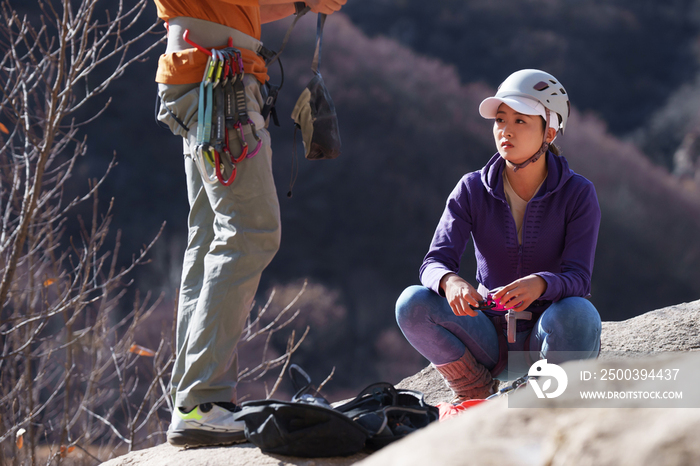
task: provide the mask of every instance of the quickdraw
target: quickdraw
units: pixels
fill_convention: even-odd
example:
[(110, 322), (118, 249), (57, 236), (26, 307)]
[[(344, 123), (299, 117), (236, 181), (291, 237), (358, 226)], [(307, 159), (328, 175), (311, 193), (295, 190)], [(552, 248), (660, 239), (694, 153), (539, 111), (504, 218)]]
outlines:
[(467, 400), (455, 405), (447, 402), (441, 402), (437, 404), (439, 411), (439, 418), (441, 422), (457, 415), (470, 408), (487, 401), (495, 399), (500, 397), (507, 396), (528, 384), (529, 380), (537, 379), (537, 377), (526, 374), (525, 375), (517, 379), (510, 384), (502, 388), (493, 394), (484, 399), (473, 399)]
[(517, 379), (510, 384), (505, 387), (500, 389), (500, 390), (485, 399), (488, 400), (500, 397), (511, 393), (518, 389), (522, 386), (526, 385), (531, 377), (527, 374)]
[(493, 298), (490, 293), (485, 299), (478, 301), (479, 307), (470, 306), (473, 310), (488, 311), (502, 311), (504, 312), (508, 310), (503, 306), (496, 302)]
[(505, 318), (507, 329), (508, 342), (513, 344), (516, 340), (517, 320), (532, 320), (532, 313), (528, 311), (517, 311), (510, 309), (508, 309), (495, 301), (490, 294), (484, 300), (479, 301), (479, 307), (469, 306), (474, 310), (487, 311), (485, 312), (492, 320), (495, 318)]
[[(248, 115), (244, 79), (244, 69), (241, 52), (232, 46), (231, 38), (226, 48), (207, 50), (189, 40), (187, 30), (182, 38), (188, 43), (209, 56), (200, 86), (197, 134), (197, 141), (194, 153), (196, 164), (202, 175), (204, 182), (214, 185), (217, 181), (226, 186), (232, 185), (236, 177), (238, 164), (246, 158), (254, 157), (260, 150), (263, 142), (257, 133), (255, 125)], [(233, 157), (229, 144), (229, 130), (237, 131), (240, 144), (240, 155)], [(246, 125), (250, 127), (250, 132), (257, 143), (251, 152), (245, 138), (244, 129)], [(224, 176), (225, 166), (222, 162), (222, 154), (230, 160), (232, 168), (228, 179)], [(214, 175), (210, 175), (205, 167), (207, 163), (214, 168)]]

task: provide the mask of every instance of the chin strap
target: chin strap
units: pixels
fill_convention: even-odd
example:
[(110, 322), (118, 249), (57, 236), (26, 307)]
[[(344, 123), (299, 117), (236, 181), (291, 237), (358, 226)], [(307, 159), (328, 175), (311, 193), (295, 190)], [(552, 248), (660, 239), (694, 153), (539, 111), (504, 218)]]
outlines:
[(546, 120), (546, 124), (542, 144), (538, 152), (524, 162), (517, 164), (513, 164), (514, 167), (513, 170), (515, 172), (525, 167), (531, 163), (536, 162), (542, 155), (546, 153), (549, 148), (550, 144), (546, 141), (547, 135), (547, 130), (549, 126), (550, 113), (549, 109), (545, 107)]

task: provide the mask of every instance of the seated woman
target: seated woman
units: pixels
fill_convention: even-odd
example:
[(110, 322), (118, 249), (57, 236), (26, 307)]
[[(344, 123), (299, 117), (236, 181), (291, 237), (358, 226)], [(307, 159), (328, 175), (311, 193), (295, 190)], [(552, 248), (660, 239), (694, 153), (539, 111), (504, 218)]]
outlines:
[[(543, 357), (556, 364), (572, 358), (580, 359), (597, 357), (600, 347), (601, 320), (597, 310), (588, 300), (601, 211), (591, 181), (572, 171), (553, 142), (559, 131), (564, 132), (570, 111), (569, 96), (555, 77), (540, 70), (521, 70), (508, 77), (500, 86), (495, 96), (484, 100), (478, 109), (483, 118), (495, 119), (493, 131), (497, 152), (481, 170), (466, 174), (451, 193), (420, 271), (421, 286), (411, 286), (402, 293), (396, 304), (397, 322), (408, 341), (436, 367), (456, 396), (456, 401), (487, 397), (495, 391), (497, 375), (507, 378), (514, 376), (503, 372), (508, 351), (528, 355), (531, 362)], [(458, 275), (460, 262), (470, 236), (474, 242), (477, 265), (476, 287)], [(514, 342), (506, 342), (506, 318), (483, 305), (488, 297), (502, 309), (512, 310), (515, 318), (530, 315), (531, 319), (518, 319)], [(525, 373), (530, 365), (524, 365), (519, 375)]]

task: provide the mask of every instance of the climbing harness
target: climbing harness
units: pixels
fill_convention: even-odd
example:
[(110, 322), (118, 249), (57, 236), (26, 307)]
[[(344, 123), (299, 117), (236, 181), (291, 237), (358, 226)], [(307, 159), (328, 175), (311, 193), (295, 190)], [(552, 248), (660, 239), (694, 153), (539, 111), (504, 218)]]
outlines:
[[(533, 317), (533, 313), (528, 311), (521, 311), (517, 312), (511, 309), (507, 309), (493, 299), (492, 295), (488, 294), (484, 300), (479, 301), (479, 307), (469, 306), (474, 310), (482, 311), (492, 322), (497, 332), (499, 344), (499, 358), (494, 368), (490, 371), (493, 376), (497, 375), (503, 371), (507, 364), (508, 352), (508, 343), (515, 343), (517, 332), (529, 329), (534, 326)], [(529, 339), (525, 339), (523, 351), (527, 354), (529, 351)]]
[[(244, 78), (244, 70), (241, 51), (233, 47), (233, 39), (229, 37), (227, 47), (220, 49), (207, 49), (189, 39), (189, 29), (183, 28), (182, 41), (209, 56), (200, 86), (196, 145), (190, 149), (205, 183), (212, 184), (219, 182), (225, 186), (229, 186), (234, 182), (237, 171), (237, 164), (248, 158), (254, 157), (261, 149), (262, 141), (257, 132), (255, 124), (248, 114)], [(274, 123), (279, 126), (275, 105), (276, 98), (284, 82), (284, 73), (280, 57), (298, 20), (311, 9), (302, 2), (295, 2), (296, 17), (289, 27), (278, 52), (266, 48), (260, 43), (251, 49), (264, 59), (267, 67), (277, 61), (280, 68), (281, 80), (279, 86), (266, 83), (262, 91), (264, 102), (260, 112), (264, 122), (270, 115)], [(158, 96), (156, 110), (156, 120), (158, 121), (158, 108), (164, 108), (187, 133), (189, 129)], [(233, 156), (229, 143), (229, 131), (235, 131), (240, 141), (240, 155)], [(319, 24), (317, 34), (317, 49), (314, 63), (318, 61), (320, 44), (319, 36), (326, 15), (319, 15)], [(250, 132), (255, 141), (255, 147), (251, 150), (245, 137), (245, 127), (250, 127)], [(225, 160), (230, 160), (231, 172), (227, 178)], [(214, 168), (214, 174), (209, 174), (207, 164)], [(168, 23), (165, 23), (166, 28), (170, 32)]]
[[(254, 157), (260, 150), (263, 141), (258, 135), (254, 123), (248, 114), (247, 109), (244, 79), (245, 74), (240, 50), (231, 46), (231, 39), (227, 48), (208, 51), (197, 47), (209, 55), (200, 86), (196, 145), (194, 149), (195, 162), (205, 182), (214, 185), (217, 181), (226, 186), (231, 185), (235, 179), (237, 171), (237, 164), (248, 158)], [(238, 132), (240, 154), (234, 156), (229, 145), (229, 129)], [(250, 150), (244, 134), (244, 126), (249, 127), (256, 144), (254, 149)], [(222, 155), (229, 160), (232, 166), (229, 176), (225, 177), (226, 166), (222, 161)], [(214, 175), (210, 175), (205, 167), (207, 163), (214, 168)]]
[[(255, 124), (248, 114), (244, 78), (244, 67), (240, 50), (234, 48), (230, 36), (227, 48), (207, 50), (189, 39), (189, 30), (185, 30), (182, 37), (186, 43), (209, 56), (200, 86), (198, 113), (197, 141), (192, 154), (205, 182), (211, 184), (218, 182), (225, 186), (231, 185), (236, 178), (237, 164), (248, 158), (252, 158), (260, 151), (262, 140), (257, 133)], [(279, 52), (274, 52), (262, 46), (256, 52), (266, 60), (266, 67), (277, 61), (280, 67), (281, 81), (279, 85), (267, 85), (267, 95), (260, 111), (264, 121), (270, 114), (275, 124), (280, 126), (275, 109), (275, 101), (284, 81), (284, 73), (281, 62), (280, 56), (288, 41), (292, 30), (300, 18), (311, 10), (308, 6), (295, 5), (296, 15), (285, 36)], [(241, 154), (234, 156), (229, 145), (229, 129), (238, 133)], [(250, 131), (255, 141), (255, 147), (251, 150), (246, 140), (244, 128), (250, 127)], [(222, 160), (222, 156), (231, 162), (231, 173), (225, 177), (226, 167)], [(214, 174), (210, 175), (207, 170), (207, 164), (214, 168)], [(180, 125), (187, 129), (180, 121), (176, 119)]]

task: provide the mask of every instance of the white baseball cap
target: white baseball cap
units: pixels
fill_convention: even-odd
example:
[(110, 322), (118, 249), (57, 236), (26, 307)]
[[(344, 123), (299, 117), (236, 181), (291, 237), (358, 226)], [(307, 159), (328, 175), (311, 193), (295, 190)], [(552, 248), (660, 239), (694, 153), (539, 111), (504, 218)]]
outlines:
[[(489, 119), (495, 119), (498, 109), (501, 104), (505, 104), (517, 112), (527, 115), (539, 115), (546, 120), (546, 114), (545, 107), (537, 99), (519, 95), (512, 95), (514, 96), (492, 97), (484, 99), (479, 106), (480, 115), (484, 118)], [(556, 112), (550, 111), (550, 117), (548, 126), (558, 130), (560, 126), (558, 116)]]

